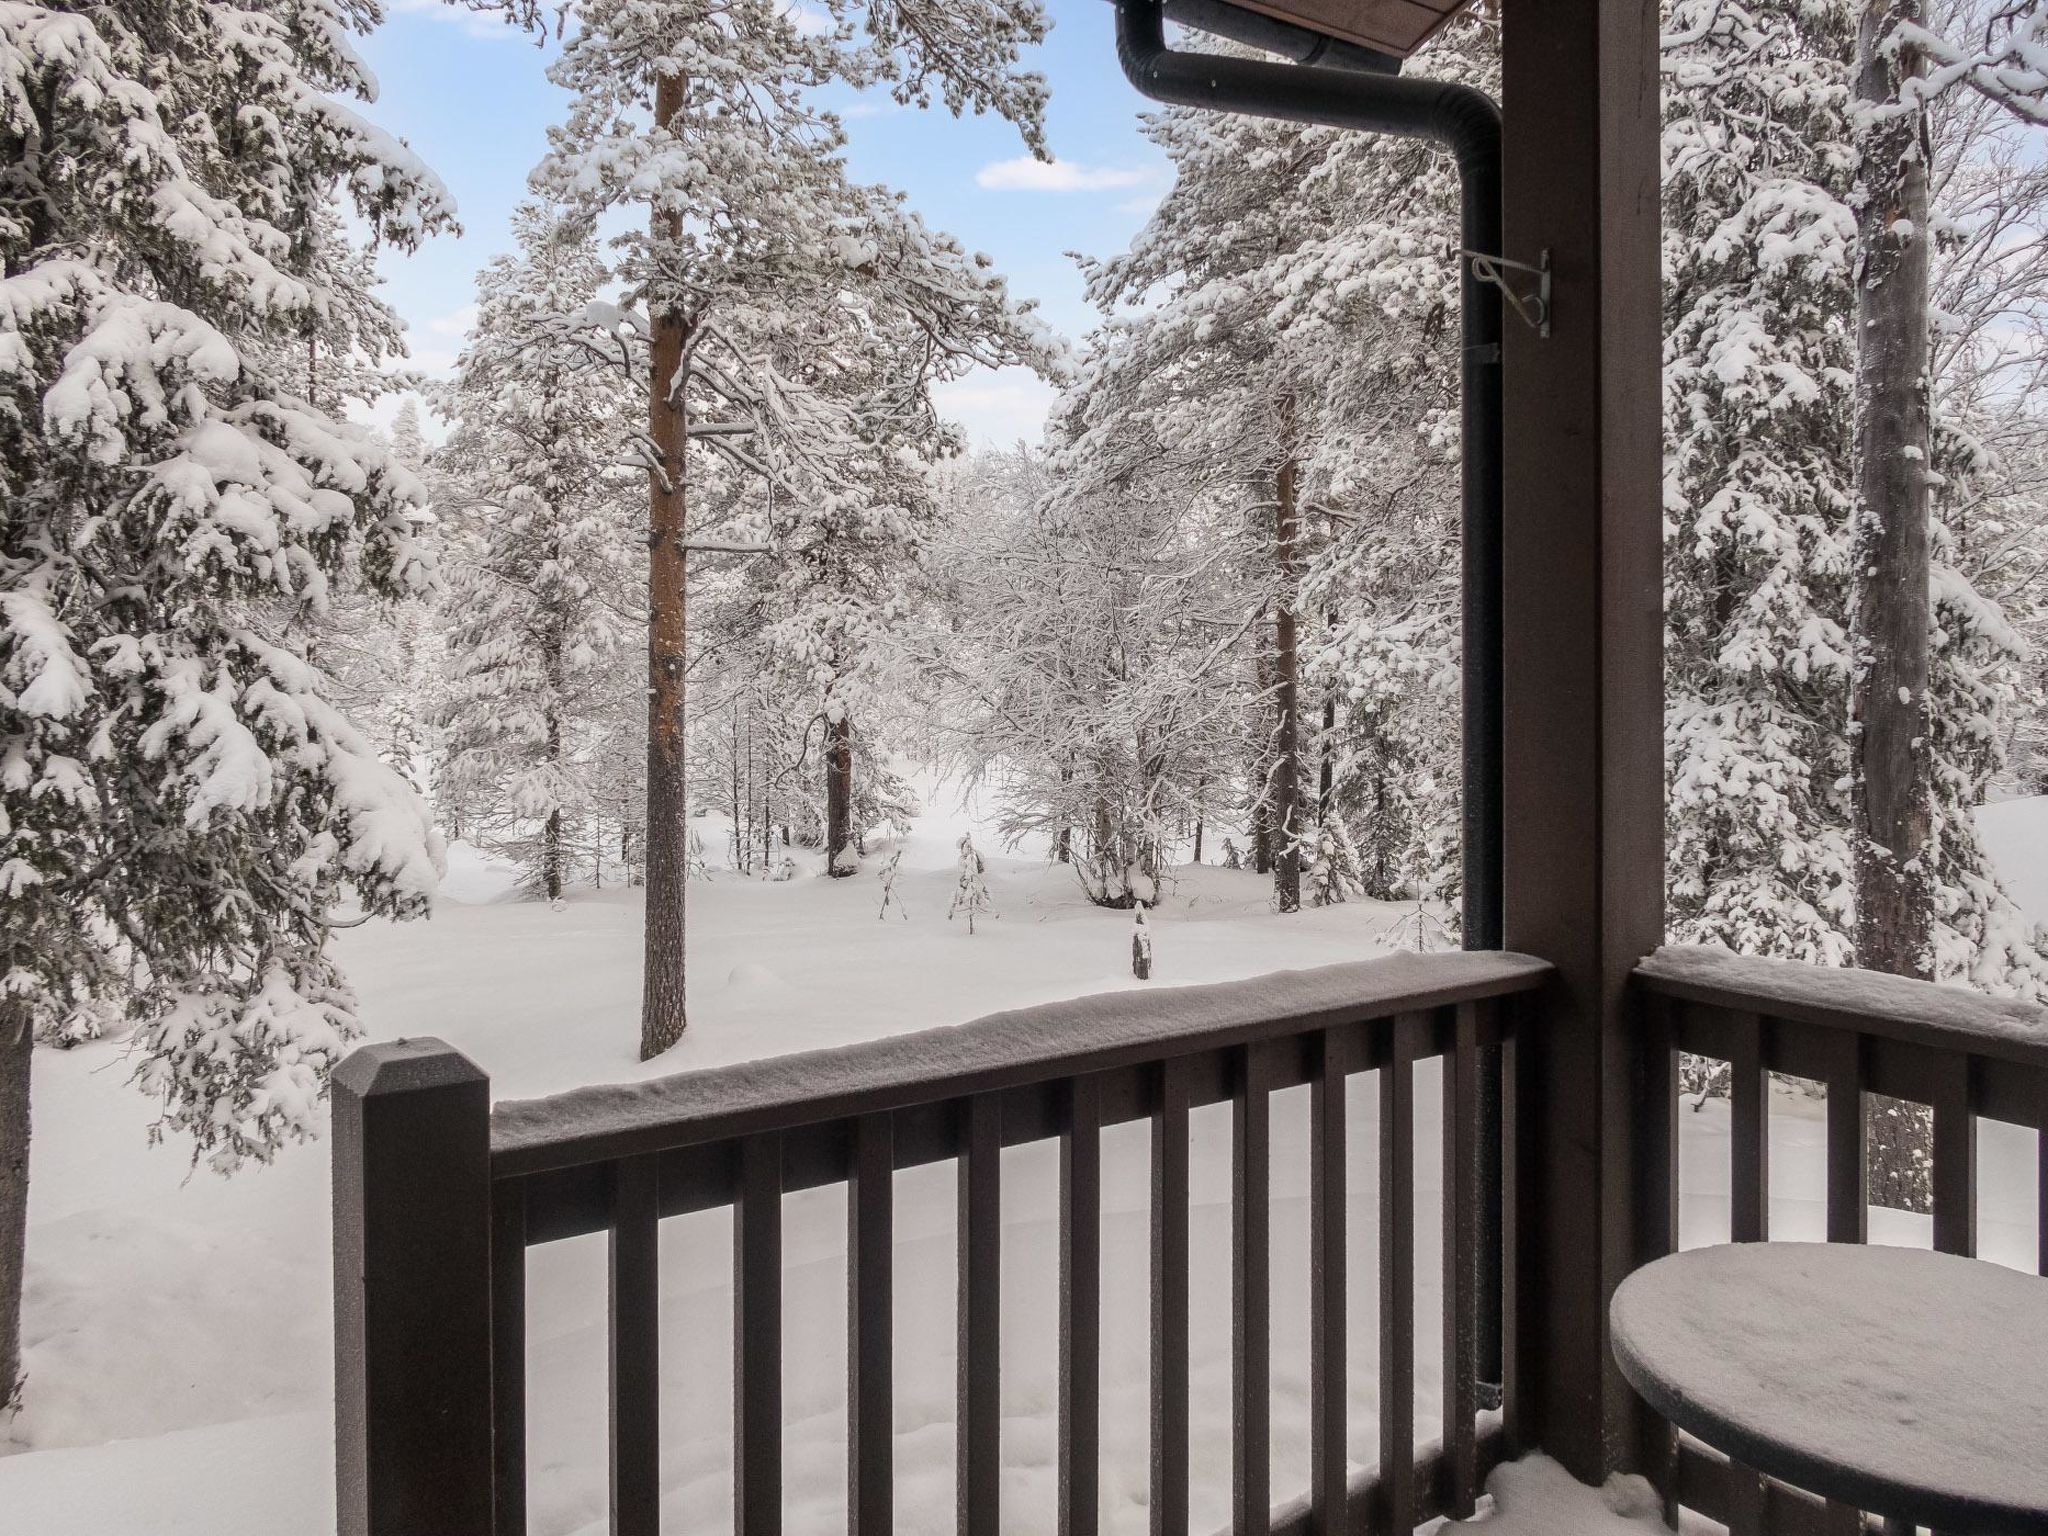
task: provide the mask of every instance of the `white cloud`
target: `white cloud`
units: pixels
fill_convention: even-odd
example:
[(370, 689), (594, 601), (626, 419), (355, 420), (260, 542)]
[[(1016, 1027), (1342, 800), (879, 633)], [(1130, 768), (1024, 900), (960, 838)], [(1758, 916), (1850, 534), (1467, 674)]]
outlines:
[(455, 25), (467, 36), (480, 39), (526, 41), (531, 34), (509, 22), (503, 13), (473, 10), (465, 6), (448, 4), (446, 0), (393, 0), (385, 8), (392, 13), (417, 15)]
[(448, 313), (431, 318), (426, 322), (425, 329), (434, 335), (459, 339), (466, 337), (475, 325), (478, 315), (478, 305), (473, 300)]
[(1090, 166), (1068, 160), (1040, 161), (1027, 156), (985, 165), (976, 175), (977, 184), (986, 189), (1060, 192), (1114, 190), (1141, 186), (1153, 181), (1155, 173), (1150, 170)]
[(998, 371), (979, 371), (958, 381), (938, 386), (934, 391), (934, 401), (943, 417), (963, 428), (973, 442), (984, 446), (1009, 447), (1021, 440), (1036, 444), (1041, 438), (1049, 411), (1057, 398), (1057, 390), (1025, 368), (1008, 368)]

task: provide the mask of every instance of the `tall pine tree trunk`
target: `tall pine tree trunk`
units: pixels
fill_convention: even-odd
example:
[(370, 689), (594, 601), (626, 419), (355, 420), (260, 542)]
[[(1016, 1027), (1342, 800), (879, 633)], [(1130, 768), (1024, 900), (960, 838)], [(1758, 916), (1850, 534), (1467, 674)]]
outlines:
[[(546, 717), (547, 761), (558, 782), (563, 758), (563, 746), (560, 703), (565, 687), (564, 660), (559, 640), (549, 649), (547, 666), (550, 691)], [(552, 904), (563, 895), (565, 858), (562, 811), (558, 805), (550, 813), (544, 825), (541, 862), (544, 895)]]
[[(649, 428), (658, 463), (650, 475), (650, 571), (646, 886), (641, 1058), (646, 1061), (676, 1045), (686, 1029), (685, 895), (687, 868), (685, 701), (687, 613), (685, 507), (687, 434), (682, 373), (688, 325), (676, 298), (657, 289), (650, 295), (651, 355)], [(687, 83), (681, 75), (664, 74), (655, 87), (655, 118), (662, 125), (671, 124), (684, 107)], [(680, 213), (656, 211), (652, 218), (656, 251), (678, 252), (683, 234)]]
[(1279, 585), (1275, 622), (1275, 651), (1277, 720), (1275, 777), (1273, 789), (1275, 852), (1274, 865), (1277, 906), (1283, 914), (1300, 910), (1300, 794), (1301, 778), (1300, 665), (1295, 603), (1298, 583), (1298, 467), (1290, 448), (1275, 477), (1275, 564)]
[[(1922, 0), (1867, 0), (1860, 14), (1856, 84), (1860, 170), (1856, 472), (1852, 628), (1857, 668), (1854, 683), (1857, 959), (1864, 968), (1923, 978), (1931, 976), (1929, 679), (1930, 594), (1929, 183), (1924, 114), (1900, 106), (1900, 87), (1921, 72), (1916, 51), (1883, 46), (1897, 27), (1923, 22)], [(1871, 1125), (1871, 1195), (1876, 1203), (1909, 1209), (1928, 1209), (1925, 1116), (1912, 1113), (1874, 1113)]]
[(853, 850), (853, 756), (850, 721), (842, 713), (828, 723), (826, 759), (827, 785), (827, 871), (833, 878), (852, 876), (857, 868)]
[(25, 1261), (29, 1166), (30, 1111), (30, 1076), (33, 1038), (26, 1019), (0, 1010), (0, 1417), (18, 1403), (21, 1385), (21, 1316)]
[(1334, 696), (1326, 695), (1322, 715), (1322, 739), (1320, 745), (1317, 815), (1319, 824), (1327, 822), (1331, 813), (1334, 783), (1333, 744), (1336, 725), (1336, 704)]
[(1256, 874), (1265, 876), (1273, 873), (1273, 814), (1274, 762), (1268, 751), (1271, 738), (1265, 729), (1264, 702), (1273, 688), (1273, 658), (1262, 633), (1255, 651), (1254, 683), (1259, 707), (1253, 739), (1256, 756), (1251, 766), (1252, 786), (1249, 833), (1251, 842), (1250, 857), (1251, 867)]

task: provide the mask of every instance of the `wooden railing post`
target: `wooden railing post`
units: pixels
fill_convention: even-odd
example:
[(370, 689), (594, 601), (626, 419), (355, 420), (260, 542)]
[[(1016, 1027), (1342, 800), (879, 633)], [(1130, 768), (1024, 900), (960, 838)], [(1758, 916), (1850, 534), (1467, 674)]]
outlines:
[(1638, 1166), (1635, 1092), (1642, 1031), (1628, 991), (1633, 967), (1663, 940), (1663, 647), (1658, 10), (1654, 0), (1524, 0), (1502, 7), (1505, 257), (1533, 264), (1546, 257), (1555, 279), (1551, 325), (1542, 333), (1511, 321), (1504, 336), (1505, 943), (1557, 967), (1538, 1034), (1517, 1046), (1516, 1297), (1518, 1424), (1578, 1478), (1595, 1483), (1637, 1459), (1631, 1399), (1607, 1350), (1607, 1300), (1638, 1257), (1632, 1182)]
[(339, 1536), (491, 1536), (493, 1479), (489, 1118), (489, 1080), (473, 1063), (437, 1039), (366, 1045), (337, 1067), (333, 1077), (337, 1503)]

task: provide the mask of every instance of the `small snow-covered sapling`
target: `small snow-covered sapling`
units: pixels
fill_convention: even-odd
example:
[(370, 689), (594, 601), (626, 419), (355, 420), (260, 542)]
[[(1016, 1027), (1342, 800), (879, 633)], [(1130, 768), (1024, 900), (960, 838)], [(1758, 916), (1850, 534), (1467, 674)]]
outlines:
[(907, 908), (896, 891), (896, 886), (902, 855), (900, 846), (881, 869), (879, 879), (882, 891), (882, 900), (877, 920), (885, 920), (888, 911), (893, 904), (903, 919), (908, 920)]
[(984, 878), (986, 866), (974, 846), (971, 834), (966, 834), (958, 841), (959, 858), (956, 888), (948, 914), (949, 922), (958, 914), (965, 914), (970, 935), (974, 934), (976, 914), (995, 915), (991, 897)]

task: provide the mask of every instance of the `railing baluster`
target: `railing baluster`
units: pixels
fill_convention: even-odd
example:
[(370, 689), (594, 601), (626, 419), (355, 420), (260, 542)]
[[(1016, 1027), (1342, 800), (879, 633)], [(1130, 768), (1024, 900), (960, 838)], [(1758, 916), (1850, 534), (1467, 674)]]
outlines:
[(608, 1254), (610, 1437), (610, 1527), (612, 1536), (659, 1536), (659, 1498), (658, 1173), (653, 1155), (625, 1159), (613, 1164)]
[(1769, 1174), (1768, 1075), (1765, 1050), (1766, 1019), (1746, 1013), (1734, 1019), (1734, 1043), (1731, 1055), (1731, 1239), (1736, 1242), (1764, 1242), (1769, 1236)]
[(1315, 1536), (1338, 1536), (1348, 1525), (1346, 1094), (1352, 1036), (1348, 1030), (1324, 1030), (1317, 1039), (1314, 1075), (1311, 1081), (1311, 1257), (1311, 1524)]
[(1001, 1150), (1000, 1100), (984, 1093), (965, 1101), (962, 1112), (958, 1181), (958, 1294), (956, 1477), (957, 1523), (961, 1536), (977, 1536), (1000, 1529), (1000, 1166)]
[(1098, 1524), (1101, 1188), (1100, 1179), (1100, 1082), (1085, 1075), (1069, 1084), (1069, 1123), (1061, 1147), (1060, 1349), (1059, 1362), (1059, 1530), (1062, 1536), (1095, 1536)]
[(1150, 1536), (1186, 1536), (1188, 1529), (1188, 1404), (1189, 1124), (1190, 1092), (1186, 1060), (1174, 1057), (1161, 1064), (1159, 1105), (1151, 1126), (1151, 1427)]
[(1970, 1057), (1943, 1058), (1940, 1078), (1933, 1095), (1933, 1244), (1938, 1251), (1973, 1257), (1977, 1250), (1977, 1142)]
[(1240, 1050), (1233, 1106), (1233, 1329), (1233, 1529), (1237, 1536), (1266, 1536), (1270, 1518), (1270, 1228), (1269, 1215), (1270, 1111), (1263, 1049), (1253, 1044)]
[(1765, 1484), (1759, 1474), (1731, 1460), (1727, 1466), (1728, 1514), (1728, 1536), (1766, 1536), (1767, 1529)]
[(1862, 1513), (1851, 1506), (1831, 1501), (1826, 1504), (1819, 1523), (1823, 1536), (1864, 1536), (1865, 1529)]
[(527, 1528), (525, 1418), (526, 1319), (525, 1314), (526, 1251), (525, 1181), (512, 1179), (495, 1182), (492, 1193), (492, 1297), (494, 1536), (523, 1536)]
[(735, 1524), (740, 1536), (779, 1536), (782, 1523), (782, 1450), (781, 1269), (782, 1146), (779, 1135), (749, 1137), (740, 1147), (738, 1188), (735, 1202), (734, 1333)]
[(1494, 1194), (1498, 1201), (1501, 1233), (1500, 1308), (1502, 1391), (1501, 1411), (1505, 1450), (1510, 1457), (1520, 1457), (1530, 1446), (1525, 1397), (1529, 1372), (1522, 1352), (1527, 1339), (1522, 1325), (1523, 1287), (1521, 1272), (1522, 1168), (1526, 1160), (1521, 1141), (1523, 1137), (1517, 1003), (1498, 1005), (1491, 1019), (1499, 1034), (1497, 1071), (1501, 1087), (1500, 1120), (1501, 1179)]
[(1838, 1243), (1864, 1243), (1868, 1234), (1868, 1155), (1866, 1141), (1867, 1120), (1861, 1038), (1845, 1031), (1834, 1036), (1831, 1047), (1834, 1060), (1827, 1083), (1826, 1138), (1827, 1240)]
[(1456, 1008), (1452, 1047), (1442, 1066), (1443, 1094), (1443, 1326), (1442, 1397), (1446, 1511), (1455, 1519), (1468, 1519), (1474, 1512), (1477, 1494), (1476, 1441), (1478, 1325), (1479, 1081), (1478, 1004), (1462, 1004)]
[(2037, 1223), (2038, 1273), (2048, 1277), (2048, 1128), (2037, 1132)]
[[(1678, 1134), (1679, 1055), (1675, 1012), (1680, 1005), (1671, 999), (1652, 996), (1645, 999), (1646, 1033), (1641, 1061), (1639, 1137), (1640, 1154), (1636, 1175), (1638, 1198), (1637, 1263), (1650, 1263), (1677, 1250), (1680, 1162)], [(1677, 1438), (1672, 1426), (1644, 1402), (1635, 1403), (1635, 1417), (1642, 1446), (1643, 1471), (1662, 1495), (1667, 1525), (1677, 1521)]]
[(850, 1326), (848, 1413), (848, 1524), (850, 1536), (893, 1536), (893, 1235), (894, 1133), (888, 1112), (865, 1115), (855, 1123), (853, 1168), (848, 1187), (849, 1221), (848, 1306)]
[(1429, 1027), (1428, 1016), (1403, 1015), (1394, 1021), (1390, 1061), (1380, 1069), (1379, 1150), (1379, 1283), (1380, 1345), (1379, 1386), (1380, 1459), (1378, 1508), (1371, 1529), (1394, 1536), (1409, 1536), (1416, 1524), (1414, 1406), (1414, 1066), (1418, 1035)]

